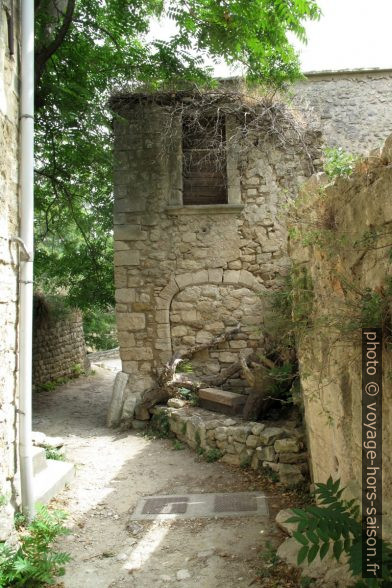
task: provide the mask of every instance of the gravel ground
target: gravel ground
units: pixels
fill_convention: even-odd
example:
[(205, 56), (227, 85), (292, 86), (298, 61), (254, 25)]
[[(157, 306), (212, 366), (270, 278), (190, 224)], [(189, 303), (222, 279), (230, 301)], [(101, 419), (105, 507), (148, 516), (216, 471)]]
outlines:
[[(106, 429), (105, 422), (115, 371), (97, 368), (95, 374), (72, 381), (50, 392), (36, 393), (34, 401), (34, 428), (47, 434), (64, 437), (66, 459), (76, 464), (76, 479), (51, 503), (56, 507), (65, 509), (69, 514), (70, 535), (60, 540), (60, 548), (69, 552), (73, 558), (61, 585), (67, 588), (144, 588), (177, 586), (187, 588), (238, 588), (260, 584), (261, 555), (267, 551), (267, 543), (280, 544), (282, 537), (273, 520), (276, 511), (288, 505), (285, 495), (269, 491), (270, 518), (248, 517), (134, 523), (129, 518), (140, 496), (174, 493), (229, 492), (265, 489), (265, 482), (253, 472), (232, 468), (220, 463), (207, 463), (189, 449), (175, 450), (171, 440), (154, 440), (131, 431), (123, 432)], [(282, 582), (279, 586), (293, 585)]]

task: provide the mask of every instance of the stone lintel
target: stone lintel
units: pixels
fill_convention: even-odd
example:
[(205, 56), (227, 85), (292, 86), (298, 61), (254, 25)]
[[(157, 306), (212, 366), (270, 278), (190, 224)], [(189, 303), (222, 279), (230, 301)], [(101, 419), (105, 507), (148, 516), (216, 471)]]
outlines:
[(244, 209), (244, 205), (237, 204), (233, 205), (231, 204), (213, 204), (211, 205), (196, 205), (174, 206), (166, 208), (166, 213), (171, 216), (182, 215), (199, 215), (222, 214), (238, 214)]

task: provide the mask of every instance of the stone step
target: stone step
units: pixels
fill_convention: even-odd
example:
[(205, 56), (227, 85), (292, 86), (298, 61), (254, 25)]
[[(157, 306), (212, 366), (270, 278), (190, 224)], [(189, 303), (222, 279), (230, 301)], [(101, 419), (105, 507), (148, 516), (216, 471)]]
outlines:
[(45, 449), (40, 447), (34, 447), (33, 445), (32, 449), (33, 469), (34, 476), (38, 474), (45, 469), (47, 465)]
[(35, 502), (44, 503), (42, 504), (49, 502), (53, 497), (64, 489), (65, 485), (73, 479), (75, 475), (75, 468), (74, 464), (62, 461), (48, 459), (46, 462), (46, 467), (34, 476), (34, 494)]
[(199, 401), (199, 407), (216, 412), (232, 416), (241, 414), (247, 398), (246, 396), (237, 393), (231, 392), (216, 388), (203, 388), (198, 391)]

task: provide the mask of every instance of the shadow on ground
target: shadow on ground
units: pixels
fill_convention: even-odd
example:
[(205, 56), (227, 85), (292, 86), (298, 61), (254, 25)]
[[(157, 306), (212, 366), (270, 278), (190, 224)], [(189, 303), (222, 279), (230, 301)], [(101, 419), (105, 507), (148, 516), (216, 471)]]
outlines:
[(71, 553), (73, 559), (63, 580), (65, 588), (143, 588), (181, 586), (192, 588), (234, 588), (256, 585), (261, 563), (260, 554), (269, 542), (276, 545), (283, 537), (273, 521), (275, 512), (286, 505), (284, 495), (269, 496), (270, 519), (258, 516), (249, 517), (168, 521), (132, 522), (129, 517), (141, 495), (250, 491), (262, 489), (261, 478), (252, 472), (228, 467), (219, 463), (206, 463), (189, 449), (175, 450), (171, 440), (152, 440), (140, 434), (108, 430), (105, 423), (115, 373), (98, 368), (94, 375), (79, 378), (50, 392), (36, 393), (33, 405), (34, 429), (65, 438), (65, 456), (77, 466), (75, 481), (54, 500), (54, 506), (68, 510), (71, 535), (61, 539), (60, 548)]

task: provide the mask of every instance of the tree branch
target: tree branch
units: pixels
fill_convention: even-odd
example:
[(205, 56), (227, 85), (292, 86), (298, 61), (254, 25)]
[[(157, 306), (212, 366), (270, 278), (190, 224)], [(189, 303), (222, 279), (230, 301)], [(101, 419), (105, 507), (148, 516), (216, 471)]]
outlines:
[(71, 26), (75, 9), (76, 0), (68, 0), (66, 10), (62, 24), (52, 42), (45, 47), (43, 47), (38, 51), (36, 51), (35, 58), (35, 85), (37, 100), (37, 108), (42, 104), (42, 98), (39, 93), (38, 89), (46, 64), (51, 57), (58, 49), (64, 41), (65, 37)]

